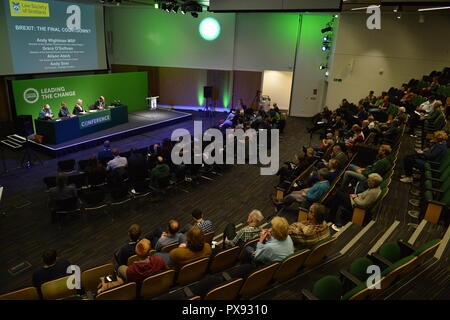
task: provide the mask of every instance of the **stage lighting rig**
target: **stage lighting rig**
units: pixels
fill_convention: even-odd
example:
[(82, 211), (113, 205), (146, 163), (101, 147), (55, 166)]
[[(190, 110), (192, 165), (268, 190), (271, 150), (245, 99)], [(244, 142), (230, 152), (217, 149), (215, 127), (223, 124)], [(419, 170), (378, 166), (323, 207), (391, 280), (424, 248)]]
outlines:
[(177, 13), (179, 12), (184, 15), (190, 13), (194, 18), (198, 18), (198, 13), (203, 12), (204, 5), (201, 4), (197, 1), (189, 0), (156, 0), (155, 4), (155, 8), (163, 10), (167, 12)]

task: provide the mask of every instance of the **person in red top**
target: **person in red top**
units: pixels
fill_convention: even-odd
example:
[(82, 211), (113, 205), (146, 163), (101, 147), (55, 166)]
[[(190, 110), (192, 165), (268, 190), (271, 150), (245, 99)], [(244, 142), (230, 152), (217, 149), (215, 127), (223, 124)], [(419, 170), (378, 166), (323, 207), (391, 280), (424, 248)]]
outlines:
[(156, 273), (160, 271), (168, 269), (166, 262), (161, 257), (155, 256), (148, 256), (151, 249), (151, 242), (147, 239), (143, 239), (136, 244), (135, 251), (139, 259), (129, 266), (120, 266), (118, 270), (119, 276), (127, 282), (135, 282), (139, 284), (144, 280), (151, 275)]

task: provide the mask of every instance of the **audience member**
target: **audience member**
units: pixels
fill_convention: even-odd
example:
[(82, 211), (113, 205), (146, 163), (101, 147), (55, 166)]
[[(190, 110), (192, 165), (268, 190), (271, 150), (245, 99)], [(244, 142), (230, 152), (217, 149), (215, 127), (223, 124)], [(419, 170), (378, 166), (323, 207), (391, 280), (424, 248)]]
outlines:
[(113, 170), (120, 168), (126, 168), (128, 163), (127, 158), (120, 156), (119, 150), (116, 148), (115, 148), (112, 150), (114, 158), (107, 163), (107, 171), (115, 171)]
[(298, 191), (294, 191), (289, 194), (282, 199), (278, 200), (274, 200), (275, 206), (288, 206), (295, 201), (300, 202), (307, 200), (309, 203), (319, 201), (322, 196), (328, 191), (330, 184), (328, 178), (329, 170), (326, 168), (321, 168), (318, 172), (319, 181), (314, 184), (311, 188), (306, 188)]
[(137, 224), (133, 224), (129, 227), (128, 232), (128, 234), (129, 242), (123, 246), (115, 253), (115, 257), (116, 261), (119, 266), (123, 265), (127, 265), (128, 258), (134, 255), (135, 253), (135, 249), (137, 242), (138, 242), (141, 235), (141, 229), (139, 225)]
[(347, 170), (344, 175), (343, 180), (341, 184), (341, 188), (346, 188), (352, 180), (362, 181), (366, 180), (369, 174), (373, 173), (377, 173), (381, 176), (384, 176), (389, 170), (392, 166), (392, 161), (389, 156), (392, 150), (391, 146), (387, 145), (380, 145), (378, 152), (377, 160), (371, 165), (365, 168), (362, 168), (352, 164), (349, 165)]
[(248, 215), (247, 220), (247, 226), (243, 227), (236, 233), (234, 224), (228, 224), (224, 232), (224, 247), (233, 247), (237, 245), (242, 247), (248, 242), (257, 238), (261, 231), (260, 225), (262, 224), (264, 217), (261, 211), (255, 209), (251, 211)]
[(110, 141), (106, 140), (104, 143), (104, 148), (103, 150), (99, 152), (97, 156), (99, 161), (101, 161), (111, 159), (114, 157), (112, 150), (110, 146)]
[(422, 171), (424, 168), (425, 161), (439, 162), (447, 153), (447, 143), (448, 135), (443, 131), (438, 131), (434, 133), (433, 146), (428, 150), (417, 150), (415, 154), (406, 156), (404, 160), (404, 169), (405, 173), (400, 180), (401, 181), (407, 183), (413, 182), (412, 172), (413, 174), (413, 168), (416, 168)]
[(178, 221), (174, 219), (170, 219), (167, 226), (167, 231), (163, 231), (159, 228), (150, 233), (145, 236), (145, 238), (150, 240), (153, 245), (154, 243), (154, 250), (160, 251), (164, 247), (170, 244), (178, 242), (179, 243), (184, 243), (184, 235), (180, 231), (180, 225)]
[(169, 266), (173, 266), (177, 269), (181, 268), (184, 265), (198, 259), (205, 257), (210, 256), (212, 252), (210, 244), (205, 242), (204, 235), (203, 231), (197, 226), (193, 226), (186, 234), (186, 243), (179, 246), (179, 248), (173, 249), (169, 254), (157, 253), (164, 258)]
[(289, 234), (292, 240), (296, 247), (304, 248), (308, 248), (325, 239), (330, 236), (330, 232), (329, 227), (325, 219), (327, 212), (327, 208), (323, 205), (319, 203), (313, 203), (310, 207), (308, 213), (306, 221), (295, 222), (289, 226)]
[(40, 288), (43, 283), (63, 277), (68, 276), (67, 269), (70, 265), (69, 261), (62, 259), (57, 259), (57, 254), (56, 250), (52, 249), (47, 249), (42, 253), (42, 258), (44, 265), (40, 267), (33, 272), (32, 279), (32, 283), (35, 288)]
[(330, 209), (330, 216), (335, 223), (332, 227), (335, 231), (339, 231), (342, 226), (349, 221), (354, 208), (356, 207), (364, 209), (370, 208), (376, 201), (381, 192), (380, 185), (384, 179), (379, 174), (375, 173), (372, 173), (368, 175), (367, 181), (368, 189), (361, 193), (357, 194), (344, 192), (339, 190), (333, 195), (328, 198), (325, 205)]
[(169, 268), (163, 258), (159, 256), (148, 256), (151, 249), (151, 242), (147, 239), (142, 239), (137, 243), (135, 248), (135, 252), (139, 259), (129, 266), (123, 265), (119, 266), (118, 272), (119, 276), (127, 282), (136, 282), (137, 284), (141, 284), (143, 280), (144, 280), (151, 275)]
[(260, 237), (255, 249), (254, 247), (250, 246), (245, 247), (245, 252), (252, 262), (256, 264), (268, 265), (274, 262), (281, 261), (286, 257), (294, 252), (294, 247), (293, 242), (288, 233), (289, 225), (286, 218), (277, 216), (270, 221), (272, 226), (271, 230), (266, 229), (262, 230)]

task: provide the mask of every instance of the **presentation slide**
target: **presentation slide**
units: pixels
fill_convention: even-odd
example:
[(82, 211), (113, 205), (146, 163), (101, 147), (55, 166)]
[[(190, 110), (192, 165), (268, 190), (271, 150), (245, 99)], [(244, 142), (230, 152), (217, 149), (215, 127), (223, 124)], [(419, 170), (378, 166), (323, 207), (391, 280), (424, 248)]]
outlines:
[(14, 74), (63, 72), (104, 69), (106, 68), (103, 28), (103, 16), (100, 6), (81, 3), (74, 3), (62, 1), (38, 1), (2, 0), (11, 60), (11, 69)]

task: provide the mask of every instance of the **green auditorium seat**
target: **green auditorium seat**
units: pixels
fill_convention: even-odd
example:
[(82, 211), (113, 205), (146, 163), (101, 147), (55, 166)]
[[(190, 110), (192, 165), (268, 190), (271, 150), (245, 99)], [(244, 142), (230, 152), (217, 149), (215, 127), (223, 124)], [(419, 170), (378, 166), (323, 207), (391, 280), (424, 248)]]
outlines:
[(405, 256), (413, 255), (417, 257), (419, 261), (418, 262), (420, 265), (424, 261), (430, 258), (435, 251), (441, 243), (441, 239), (436, 239), (429, 241), (424, 244), (418, 248), (416, 249), (404, 240), (399, 240), (398, 243), (400, 246), (402, 251), (402, 255)]
[(334, 276), (325, 276), (316, 282), (313, 287), (312, 292), (306, 289), (302, 290), (303, 297), (308, 300), (340, 300), (342, 293), (342, 286), (341, 282), (339, 278)]
[(340, 300), (342, 293), (342, 286), (341, 282), (339, 278), (334, 276), (326, 276), (318, 281), (314, 284), (312, 292), (315, 297), (319, 300)]
[(365, 257), (360, 257), (362, 258), (358, 258), (350, 265), (349, 272), (352, 276), (356, 277), (360, 282), (366, 281), (369, 275), (367, 272), (367, 268), (372, 265), (373, 265), (373, 262), (369, 259)]
[(401, 249), (397, 242), (389, 242), (384, 244), (383, 244), (379, 250), (378, 254), (389, 261), (389, 262), (394, 263), (399, 260), (401, 259)]

